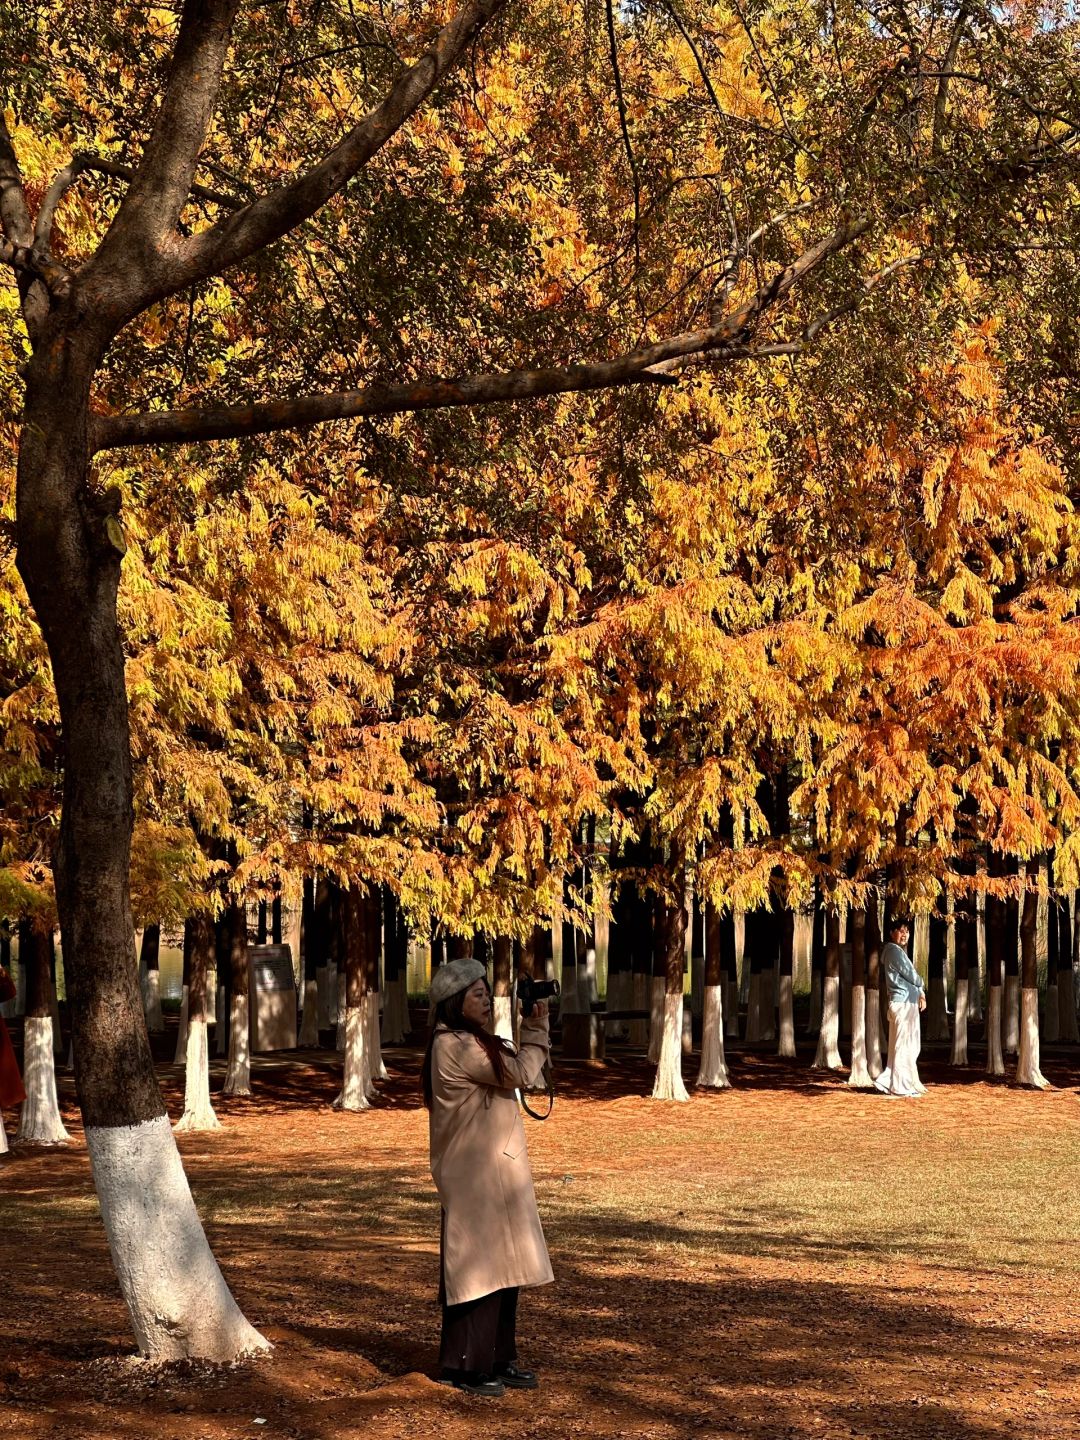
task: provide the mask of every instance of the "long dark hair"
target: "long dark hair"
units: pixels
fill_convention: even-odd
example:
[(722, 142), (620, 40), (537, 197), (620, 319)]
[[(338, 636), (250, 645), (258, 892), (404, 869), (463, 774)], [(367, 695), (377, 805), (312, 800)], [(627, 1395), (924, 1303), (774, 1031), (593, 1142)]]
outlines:
[(491, 1062), (499, 1088), (508, 1088), (508, 1078), (505, 1062), (505, 1056), (515, 1054), (513, 1048), (506, 1040), (489, 1032), (464, 1016), (463, 1009), (468, 986), (438, 1004), (435, 1009), (421, 1072), (421, 1086), (425, 1107), (430, 1110), (433, 1103), (432, 1071), (433, 1067), (433, 1049), (437, 1028), (441, 1025), (452, 1031), (468, 1033), (476, 1037)]

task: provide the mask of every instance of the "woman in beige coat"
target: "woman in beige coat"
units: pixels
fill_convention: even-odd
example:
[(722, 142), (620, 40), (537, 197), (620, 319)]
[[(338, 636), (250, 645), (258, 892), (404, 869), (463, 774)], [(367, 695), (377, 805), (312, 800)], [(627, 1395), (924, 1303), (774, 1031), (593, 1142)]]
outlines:
[(505, 1387), (536, 1388), (536, 1375), (517, 1367), (515, 1338), (518, 1289), (550, 1282), (553, 1276), (537, 1209), (522, 1120), (514, 1091), (536, 1082), (551, 1048), (546, 1004), (539, 1004), (521, 1022), (520, 1051), (490, 1033), (491, 1003), (484, 964), (474, 959), (457, 959), (438, 969), (429, 992), (435, 1018), (423, 1069), (424, 1100), (429, 1111), (431, 1168), (443, 1209), (441, 1249), (443, 1322), (440, 1360), (442, 1379), (471, 1394), (501, 1396)]

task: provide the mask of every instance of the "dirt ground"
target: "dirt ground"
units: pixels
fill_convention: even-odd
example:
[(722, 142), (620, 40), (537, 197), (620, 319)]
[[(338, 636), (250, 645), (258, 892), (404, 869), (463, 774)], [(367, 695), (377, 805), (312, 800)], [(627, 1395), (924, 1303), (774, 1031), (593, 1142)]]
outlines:
[[(550, 1123), (529, 1125), (530, 1153), (558, 1283), (523, 1295), (519, 1329), (522, 1357), (541, 1372), (542, 1389), (489, 1401), (466, 1398), (434, 1383), (438, 1210), (426, 1166), (426, 1118), (416, 1099), (418, 1051), (390, 1051), (391, 1078), (376, 1109), (358, 1116), (332, 1112), (339, 1066), (328, 1053), (256, 1061), (251, 1101), (216, 1100), (224, 1130), (179, 1141), (211, 1242), (244, 1311), (276, 1345), (272, 1357), (229, 1369), (187, 1364), (157, 1370), (136, 1360), (99, 1223), (69, 1078), (61, 1081), (72, 1145), (63, 1151), (17, 1150), (0, 1162), (0, 1433), (32, 1440), (232, 1440), (348, 1440), (415, 1437), (751, 1437), (755, 1440), (1067, 1440), (1080, 1436), (1078, 1070), (1063, 1050), (1045, 1066), (1057, 1089), (1037, 1095), (926, 1063), (930, 1095), (915, 1102), (850, 1092), (841, 1081), (758, 1053), (731, 1055), (735, 1091), (696, 1095), (683, 1107), (648, 1102), (649, 1070), (635, 1057), (560, 1071), (561, 1094)], [(171, 1114), (180, 1111), (180, 1070), (160, 1066)]]

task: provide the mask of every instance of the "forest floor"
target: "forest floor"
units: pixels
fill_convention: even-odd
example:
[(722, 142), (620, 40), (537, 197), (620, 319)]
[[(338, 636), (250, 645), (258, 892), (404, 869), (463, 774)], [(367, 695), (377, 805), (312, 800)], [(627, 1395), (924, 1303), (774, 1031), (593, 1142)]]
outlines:
[[(518, 1331), (522, 1358), (540, 1371), (543, 1388), (490, 1401), (466, 1398), (432, 1381), (437, 1335), (438, 1209), (426, 1165), (426, 1118), (415, 1097), (419, 1051), (391, 1051), (379, 1106), (359, 1116), (333, 1112), (339, 1064), (325, 1052), (256, 1060), (252, 1100), (215, 1100), (224, 1130), (179, 1141), (210, 1240), (243, 1310), (275, 1344), (272, 1356), (233, 1368), (185, 1364), (156, 1369), (136, 1360), (96, 1209), (70, 1078), (62, 1077), (62, 1103), (73, 1143), (62, 1151), (17, 1149), (0, 1161), (0, 1433), (28, 1440), (338, 1440), (472, 1437), (747, 1437), (762, 1440), (1075, 1440), (1080, 1433), (1080, 1159), (1080, 1068), (1060, 1050), (1045, 1067), (1056, 1090), (1028, 1093), (931, 1061), (922, 1067), (932, 1090), (919, 1102), (865, 1095), (797, 1063), (737, 1050), (730, 1057), (736, 1090), (694, 1095), (686, 1106), (650, 1103), (648, 1066), (632, 1056), (560, 1070), (560, 1095), (550, 1123), (529, 1126), (530, 1156), (558, 1283), (523, 1294)], [(181, 1070), (164, 1064), (159, 1069), (173, 1118), (181, 1109)]]

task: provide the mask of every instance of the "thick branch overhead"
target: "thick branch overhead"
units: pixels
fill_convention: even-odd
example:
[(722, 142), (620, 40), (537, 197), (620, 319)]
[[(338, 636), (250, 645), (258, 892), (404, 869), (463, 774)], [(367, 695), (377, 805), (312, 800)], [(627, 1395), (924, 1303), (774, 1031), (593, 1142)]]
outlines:
[[(810, 272), (866, 231), (868, 220), (860, 218), (844, 224), (793, 262), (758, 292), (718, 324), (702, 330), (681, 333), (612, 359), (555, 367), (516, 370), (435, 381), (389, 385), (212, 410), (169, 411), (95, 419), (92, 435), (94, 449), (232, 438), (291, 429), (304, 429), (325, 421), (491, 403), (639, 383), (663, 383), (672, 364), (706, 354), (728, 362), (758, 354), (748, 342), (755, 322)], [(774, 347), (763, 347), (760, 353), (777, 353)]]

